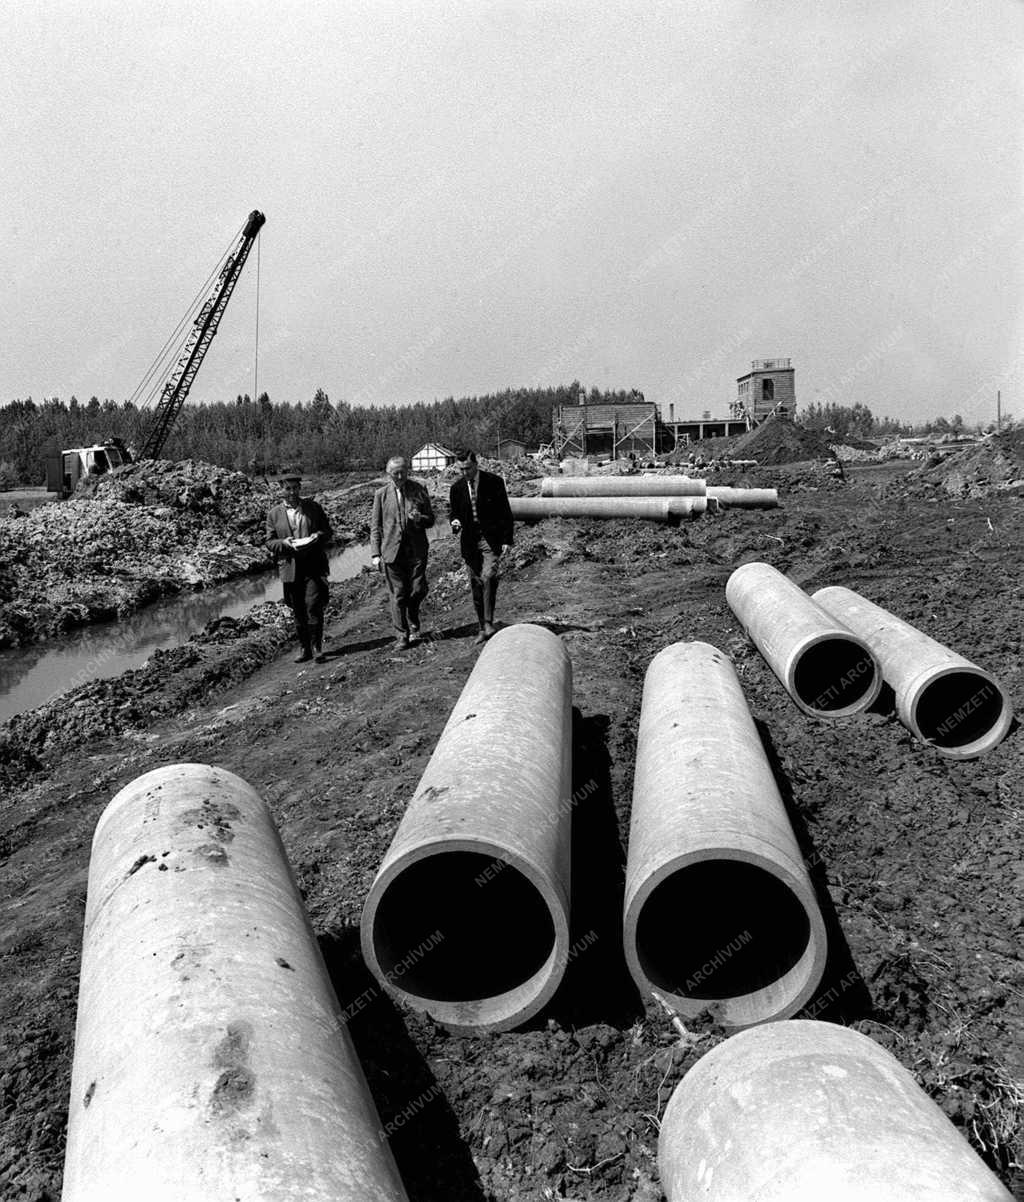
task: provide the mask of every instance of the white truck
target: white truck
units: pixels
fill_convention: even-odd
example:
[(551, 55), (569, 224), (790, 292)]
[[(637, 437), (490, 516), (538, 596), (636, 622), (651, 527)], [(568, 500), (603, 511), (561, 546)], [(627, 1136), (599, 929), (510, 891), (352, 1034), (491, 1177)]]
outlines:
[(63, 498), (72, 495), (82, 477), (101, 475), (132, 460), (125, 447), (110, 442), (90, 446), (64, 449), (59, 456), (54, 455), (47, 459), (47, 490), (58, 493)]

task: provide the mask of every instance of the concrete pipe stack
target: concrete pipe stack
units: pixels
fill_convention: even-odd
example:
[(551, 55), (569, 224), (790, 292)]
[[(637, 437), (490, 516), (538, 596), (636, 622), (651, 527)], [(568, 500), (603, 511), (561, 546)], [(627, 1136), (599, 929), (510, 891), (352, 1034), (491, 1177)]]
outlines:
[(568, 478), (544, 477), (541, 481), (540, 496), (555, 498), (608, 497), (705, 497), (708, 492), (706, 481), (682, 476), (597, 476)]
[(571, 665), (562, 640), (541, 626), (520, 624), (498, 631), (482, 652), (450, 716), (366, 899), (361, 929), (363, 955), (372, 972), (391, 993), (453, 1029), (465, 1031), (505, 1030), (523, 1023), (550, 999), (562, 978), (569, 955), (569, 907), (571, 803)]
[(654, 657), (646, 674), (638, 738), (624, 905), (624, 945), (627, 964), (644, 997), (654, 993), (686, 1019), (710, 1008), (721, 1025), (735, 1029), (792, 1015), (810, 999), (821, 979), (827, 956), (827, 936), (810, 879), (736, 674), (726, 656), (708, 643), (675, 643)]
[(105, 1202), (132, 1197), (154, 1202), (196, 1202), (243, 1197), (253, 1202), (405, 1200), (405, 1193), (272, 819), (264, 803), (244, 781), (226, 770), (199, 764), (179, 764), (149, 772), (119, 791), (97, 822), (90, 866), (63, 1190), (63, 1202)]
[[(676, 498), (703, 498), (707, 506), (691, 512), (718, 512), (720, 507), (753, 508), (773, 508), (779, 504), (779, 492), (773, 488), (744, 488), (708, 487), (707, 480), (693, 480), (686, 476), (575, 476), (568, 478), (557, 476), (544, 476), (541, 485), (541, 498), (592, 498), (613, 498), (621, 501), (627, 498), (655, 498), (660, 495)], [(624, 517), (622, 512), (565, 514), (574, 517)]]
[(732, 1036), (711, 1050), (691, 1068), (675, 1090), (662, 1119), (658, 1144), (659, 1174), (668, 1202), (738, 1202), (741, 1198), (770, 1202), (1011, 1202), (1012, 1198), (939, 1108), (896, 1059), (867, 1036), (845, 1027), (817, 1021), (797, 1020), (764, 1025)]
[(645, 495), (623, 496), (596, 495), (592, 496), (547, 496), (510, 499), (512, 515), (518, 521), (537, 521), (551, 517), (612, 519), (616, 518), (649, 520), (672, 524), (702, 516), (707, 511), (709, 502), (705, 496), (697, 495), (665, 496), (661, 497)]

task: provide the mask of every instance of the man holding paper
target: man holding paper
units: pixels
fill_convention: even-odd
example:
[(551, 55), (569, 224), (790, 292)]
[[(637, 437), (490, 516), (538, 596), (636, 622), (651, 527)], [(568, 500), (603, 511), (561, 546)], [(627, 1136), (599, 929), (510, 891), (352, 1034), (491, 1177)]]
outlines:
[(283, 503), (271, 507), (266, 520), (266, 545), (283, 560), (281, 571), (284, 599), (293, 611), (300, 651), (294, 662), (303, 663), (315, 658), (318, 663), (326, 662), (323, 650), (323, 628), (324, 612), (329, 596), (329, 568), (326, 550), (333, 538), (330, 524), (321, 506), (311, 499), (301, 497), (301, 473), (296, 469), (286, 469), (279, 478), (284, 496)]

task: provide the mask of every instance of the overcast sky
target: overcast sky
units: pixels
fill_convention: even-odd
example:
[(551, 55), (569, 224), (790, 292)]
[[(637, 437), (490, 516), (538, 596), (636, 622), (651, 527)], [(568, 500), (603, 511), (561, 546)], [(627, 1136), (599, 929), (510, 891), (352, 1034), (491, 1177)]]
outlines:
[[(724, 413), (753, 357), (792, 357), (799, 406), (823, 398), (913, 420), (960, 411), (969, 422), (992, 415), (998, 386), (1006, 408), (1024, 417), (1022, 335), (1022, 153), (1024, 5), (1006, 0), (777, 0), (615, 4), (540, 0), (348, 4), (254, 0), (163, 3), (7, 0), (0, 54), (0, 255), (0, 397), (128, 397), (251, 209), (261, 209), (259, 388), (276, 400), (309, 400), (317, 387), (355, 403), (400, 403), (580, 380), (589, 386), (636, 388), (679, 413)], [(194, 400), (230, 399), (253, 388), (257, 264), (254, 250), (191, 394)]]

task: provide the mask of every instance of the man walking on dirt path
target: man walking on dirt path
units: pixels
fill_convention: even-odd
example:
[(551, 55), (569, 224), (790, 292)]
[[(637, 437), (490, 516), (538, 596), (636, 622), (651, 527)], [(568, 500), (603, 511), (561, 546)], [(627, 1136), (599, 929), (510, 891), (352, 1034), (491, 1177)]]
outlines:
[(281, 570), (284, 599), (293, 612), (300, 651), (294, 662), (303, 663), (315, 658), (318, 664), (326, 661), (323, 651), (323, 628), (324, 612), (329, 596), (329, 568), (326, 550), (333, 538), (330, 524), (321, 506), (311, 499), (301, 497), (301, 474), (298, 469), (286, 469), (279, 477), (285, 500), (269, 509), (266, 521), (266, 545), (284, 560)]
[(428, 591), (426, 572), (428, 549), (427, 530), (436, 522), (425, 486), (408, 478), (408, 464), (403, 456), (393, 456), (385, 467), (390, 482), (374, 493), (370, 532), (370, 547), (373, 566), (384, 573), (390, 596), (390, 609), (396, 649), (405, 649), (420, 638), (420, 607)]
[(449, 504), (452, 531), (460, 536), (460, 549), (468, 571), (474, 604), (480, 628), (475, 642), (483, 643), (496, 632), (493, 621), (501, 555), (513, 544), (513, 519), (504, 481), (500, 476), (480, 469), (474, 451), (466, 449), (456, 451), (456, 463), (463, 476), (451, 486)]

